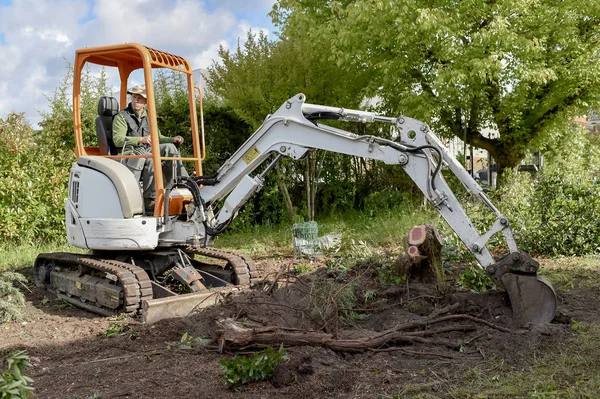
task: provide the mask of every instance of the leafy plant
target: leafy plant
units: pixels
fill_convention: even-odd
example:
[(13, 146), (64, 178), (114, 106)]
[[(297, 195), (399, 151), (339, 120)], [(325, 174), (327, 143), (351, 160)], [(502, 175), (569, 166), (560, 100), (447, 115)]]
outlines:
[(457, 284), (460, 289), (473, 290), (477, 292), (481, 292), (486, 291), (494, 286), (493, 282), (491, 280), (484, 270), (476, 266), (471, 266), (462, 272), (459, 277)]
[(407, 278), (407, 274), (400, 274), (397, 269), (394, 265), (385, 263), (387, 264), (382, 264), (379, 270), (379, 279), (382, 284), (401, 285), (405, 283)]
[(8, 369), (0, 373), (0, 399), (23, 399), (32, 397), (34, 388), (30, 385), (33, 381), (31, 378), (23, 374), (24, 368), (30, 366), (30, 358), (27, 356), (25, 351), (17, 351), (10, 354), (7, 358)]
[(14, 286), (14, 282), (24, 283), (28, 280), (22, 275), (15, 272), (5, 272), (0, 275), (0, 322), (3, 323), (21, 319), (23, 315), (23, 309), (25, 305), (25, 298), (22, 292)]
[(116, 336), (124, 332), (126, 328), (126, 325), (119, 323), (111, 323), (108, 328), (103, 334), (107, 337), (111, 337)]
[(167, 345), (167, 349), (170, 350), (173, 348), (187, 350), (197, 347), (201, 346), (205, 346), (211, 343), (213, 341), (209, 338), (203, 337), (202, 336), (198, 337), (194, 337), (190, 334), (188, 332), (184, 332), (179, 342), (172, 344)]
[(293, 273), (297, 275), (310, 272), (314, 270), (314, 267), (311, 266), (307, 264), (298, 264), (293, 267)]
[(252, 381), (266, 380), (272, 377), (276, 367), (284, 361), (289, 360), (282, 343), (278, 351), (269, 346), (264, 351), (257, 353), (251, 357), (237, 357), (233, 359), (225, 361), (221, 361), (221, 369), (224, 371), (223, 380), (228, 383), (230, 387), (245, 384)]

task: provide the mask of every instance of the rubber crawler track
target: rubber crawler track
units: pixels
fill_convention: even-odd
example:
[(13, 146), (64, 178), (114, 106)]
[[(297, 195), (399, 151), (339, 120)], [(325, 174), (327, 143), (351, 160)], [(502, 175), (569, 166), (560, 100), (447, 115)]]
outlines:
[(254, 261), (246, 255), (232, 251), (227, 250), (194, 246), (187, 246), (186, 251), (196, 254), (213, 258), (226, 260), (233, 268), (237, 279), (237, 285), (247, 285), (256, 282), (258, 278), (258, 273)]
[[(63, 253), (48, 253), (37, 256), (34, 268), (34, 278), (37, 286), (55, 293), (75, 305), (96, 313), (103, 315), (124, 313), (133, 316), (141, 310), (142, 300), (152, 299), (152, 288), (150, 280), (145, 271), (139, 267), (129, 264), (112, 260), (104, 260), (81, 254)], [(64, 267), (75, 270), (79, 265), (116, 276), (120, 285), (123, 289), (123, 296), (120, 300), (120, 307), (116, 309), (109, 309), (99, 305), (82, 301), (78, 298), (70, 297), (58, 292), (51, 286), (49, 281), (41, 281), (39, 274), (39, 267), (48, 265), (55, 267)]]

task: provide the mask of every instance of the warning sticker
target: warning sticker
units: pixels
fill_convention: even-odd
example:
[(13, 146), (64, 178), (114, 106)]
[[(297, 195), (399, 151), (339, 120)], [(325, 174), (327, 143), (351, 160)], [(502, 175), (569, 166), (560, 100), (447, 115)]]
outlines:
[(255, 159), (260, 155), (260, 151), (254, 146), (242, 157), (243, 161), (247, 164), (249, 164)]

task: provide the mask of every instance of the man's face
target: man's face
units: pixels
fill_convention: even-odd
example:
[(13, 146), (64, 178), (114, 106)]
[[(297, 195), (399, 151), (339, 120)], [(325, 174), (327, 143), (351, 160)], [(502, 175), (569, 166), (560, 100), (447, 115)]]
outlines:
[(146, 104), (146, 99), (142, 96), (138, 94), (132, 94), (131, 102), (133, 107), (136, 112), (141, 112)]

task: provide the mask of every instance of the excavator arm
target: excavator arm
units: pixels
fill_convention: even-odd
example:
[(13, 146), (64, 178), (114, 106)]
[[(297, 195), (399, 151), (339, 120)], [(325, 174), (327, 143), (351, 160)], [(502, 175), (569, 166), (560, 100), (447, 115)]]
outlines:
[[(203, 204), (198, 204), (206, 227), (206, 234), (212, 238), (224, 230), (247, 200), (262, 187), (265, 176), (283, 156), (297, 160), (303, 157), (309, 149), (318, 149), (377, 160), (402, 167), (445, 220), (497, 285), (508, 293), (515, 317), (523, 324), (550, 322), (555, 315), (557, 304), (556, 295), (551, 285), (536, 273), (540, 264), (527, 254), (518, 250), (508, 218), (495, 208), (478, 184), (447, 150), (426, 124), (408, 117), (386, 117), (369, 112), (309, 104), (305, 103), (305, 95), (298, 94), (285, 102), (274, 114), (269, 116), (262, 125), (217, 172), (213, 184), (203, 186), (200, 191)], [(481, 199), (495, 217), (495, 221), (486, 233), (480, 235), (440, 172), (443, 165), (451, 170), (469, 192)], [(393, 140), (375, 136), (361, 136), (328, 126), (316, 123), (320, 119), (334, 119), (353, 122), (382, 122), (397, 127), (397, 138)], [(498, 261), (494, 259), (486, 245), (491, 237), (501, 231), (510, 253)], [(213, 214), (213, 204), (222, 203), (217, 213)], [(255, 173), (260, 167), (261, 173)]]

